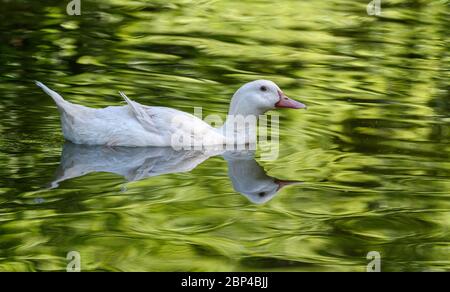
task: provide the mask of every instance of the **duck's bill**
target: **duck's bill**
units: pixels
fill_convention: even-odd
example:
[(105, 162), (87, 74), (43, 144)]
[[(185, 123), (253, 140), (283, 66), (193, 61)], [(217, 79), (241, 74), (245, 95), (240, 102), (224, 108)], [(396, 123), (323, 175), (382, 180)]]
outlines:
[(278, 186), (277, 191), (278, 191), (284, 187), (286, 186), (300, 184), (303, 182), (299, 181), (295, 181), (283, 180), (275, 179), (275, 183), (279, 185)]
[(308, 107), (304, 104), (289, 98), (283, 93), (281, 92), (279, 92), (280, 99), (275, 105), (276, 108), (284, 108), (301, 109), (305, 109)]

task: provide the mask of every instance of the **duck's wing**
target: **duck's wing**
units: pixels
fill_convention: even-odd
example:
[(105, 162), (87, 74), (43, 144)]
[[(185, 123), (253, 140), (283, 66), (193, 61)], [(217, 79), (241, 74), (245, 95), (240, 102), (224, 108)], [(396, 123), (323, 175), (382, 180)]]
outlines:
[(145, 129), (151, 132), (157, 132), (156, 126), (151, 114), (150, 113), (147, 109), (147, 108), (129, 99), (123, 92), (119, 92), (122, 97), (127, 103), (130, 107), (133, 113), (136, 118)]
[(222, 135), (214, 128), (199, 118), (191, 114), (171, 108), (154, 106), (145, 106), (131, 100), (122, 92), (120, 92), (121, 96), (125, 99), (130, 108), (132, 113), (145, 130), (167, 138), (167, 146), (172, 145), (169, 140), (174, 137), (188, 137), (191, 142), (195, 141), (196, 145), (204, 145), (221, 144), (225, 141), (225, 137)]

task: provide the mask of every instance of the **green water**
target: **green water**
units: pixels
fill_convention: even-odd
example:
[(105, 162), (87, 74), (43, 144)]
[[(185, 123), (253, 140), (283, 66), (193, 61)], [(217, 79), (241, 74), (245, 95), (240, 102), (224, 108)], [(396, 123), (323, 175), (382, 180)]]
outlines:
[[(383, 0), (380, 17), (366, 15), (367, 0), (200, 1), (190, 0), (166, 1), (82, 0), (82, 16), (66, 15), (66, 1), (1, 0), (0, 43), (0, 271), (65, 271), (68, 251), (79, 251), (83, 271), (366, 271), (368, 251), (379, 251), (383, 271), (450, 271), (450, 194), (449, 3), (445, 0)], [(203, 107), (204, 114), (226, 114), (230, 97), (243, 83), (259, 78), (272, 79), (290, 96), (308, 104), (308, 111), (282, 110), (280, 120), (280, 156), (274, 161), (261, 161), (259, 152), (247, 162), (268, 178), (303, 181), (283, 188), (264, 204), (255, 204), (235, 188), (229, 173), (230, 165), (221, 155), (207, 158), (190, 172), (166, 174), (129, 182), (122, 175), (95, 171), (48, 186), (64, 173), (61, 169), (92, 157), (125, 155), (113, 165), (122, 166), (149, 153), (127, 153), (125, 149), (87, 149), (64, 143), (57, 110), (51, 99), (32, 84), (39, 79), (71, 101), (93, 107), (124, 104), (117, 92), (121, 90), (143, 104), (168, 106), (189, 112), (196, 106)], [(141, 168), (134, 168), (130, 176), (136, 175)]]

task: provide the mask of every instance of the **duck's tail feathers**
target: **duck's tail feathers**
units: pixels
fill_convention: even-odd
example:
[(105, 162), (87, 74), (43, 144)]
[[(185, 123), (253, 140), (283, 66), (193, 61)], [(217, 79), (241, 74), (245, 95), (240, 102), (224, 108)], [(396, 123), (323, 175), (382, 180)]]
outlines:
[(60, 95), (56, 92), (52, 90), (42, 83), (38, 81), (35, 81), (35, 84), (39, 87), (46, 93), (51, 97), (53, 98), (57, 105), (61, 105), (65, 103), (67, 103), (66, 102), (61, 95)]

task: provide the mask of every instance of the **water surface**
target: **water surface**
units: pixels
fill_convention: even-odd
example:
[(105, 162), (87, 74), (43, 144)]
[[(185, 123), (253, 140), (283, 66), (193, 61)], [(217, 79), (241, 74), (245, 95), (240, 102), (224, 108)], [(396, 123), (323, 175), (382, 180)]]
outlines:
[[(383, 271), (450, 271), (450, 183), (449, 16), (449, 1), (383, 0), (381, 17), (366, 15), (366, 0), (334, 1), (276, 1), (166, 1), (82, 0), (82, 16), (67, 16), (65, 1), (17, 1), (0, 1), (8, 16), (0, 19), (0, 231), (0, 271), (53, 271), (66, 269), (68, 251), (80, 251), (83, 270), (138, 271), (365, 271), (369, 250), (381, 253)], [(191, 171), (142, 178), (136, 181), (117, 173), (94, 171), (51, 185), (60, 173), (65, 153), (73, 154), (77, 163), (84, 148), (66, 152), (57, 110), (50, 98), (33, 85), (33, 80), (40, 80), (58, 91), (70, 101), (93, 107), (123, 104), (118, 90), (144, 104), (169, 106), (192, 113), (194, 106), (203, 107), (204, 114), (226, 115), (231, 94), (244, 83), (258, 78), (273, 79), (289, 96), (308, 104), (308, 111), (281, 110), (280, 156), (275, 161), (261, 161), (259, 150), (247, 163), (268, 177), (303, 182), (281, 189), (265, 203), (257, 204), (244, 195), (230, 176), (230, 162), (221, 155), (207, 157)]]

